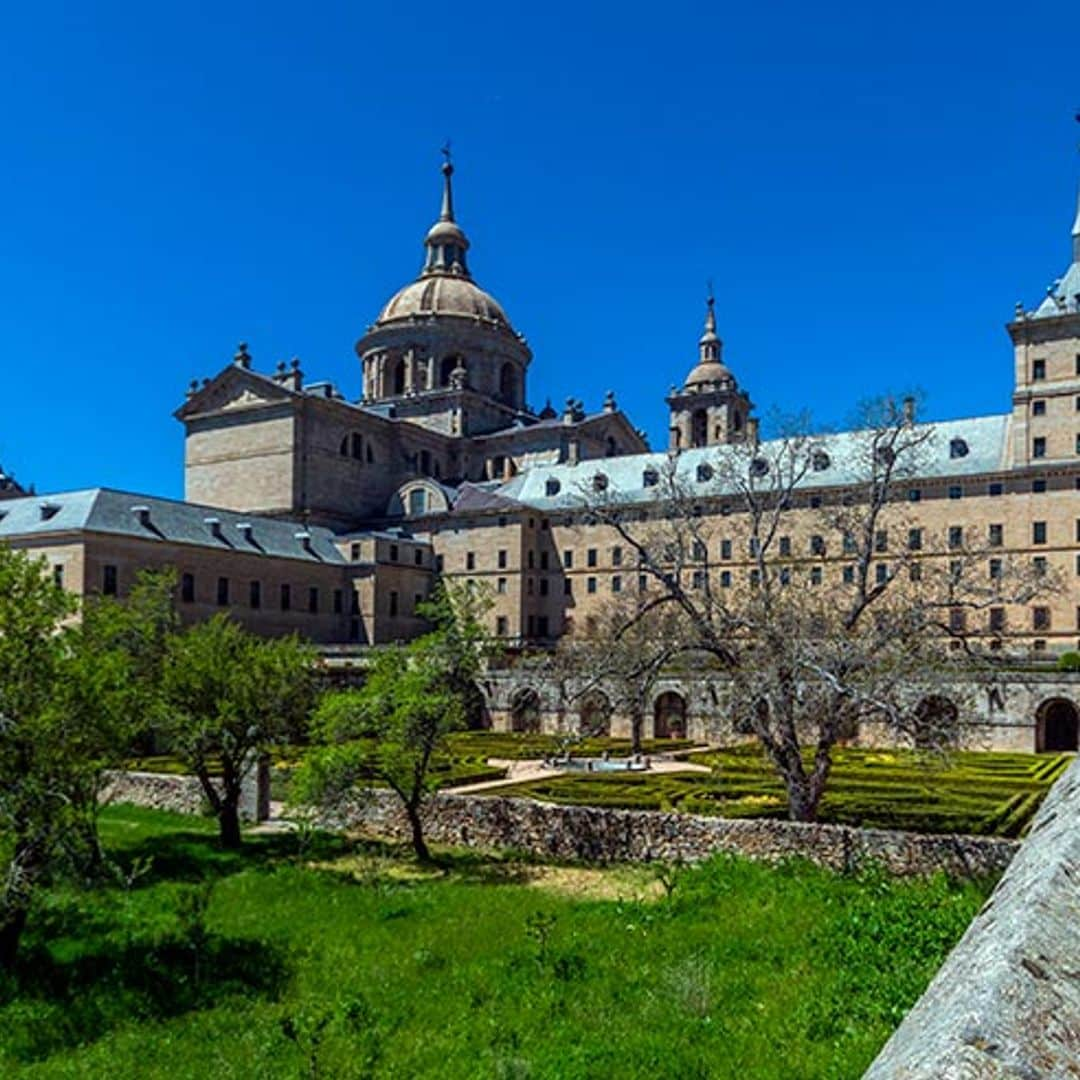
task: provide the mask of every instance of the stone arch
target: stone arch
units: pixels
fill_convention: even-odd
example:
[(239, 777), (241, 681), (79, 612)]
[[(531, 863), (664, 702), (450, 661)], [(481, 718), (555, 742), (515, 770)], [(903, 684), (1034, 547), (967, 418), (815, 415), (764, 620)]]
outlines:
[(1042, 701), (1036, 712), (1036, 752), (1052, 752), (1077, 751), (1080, 747), (1080, 715), (1075, 704), (1066, 698), (1053, 698)]
[(539, 733), (541, 729), (540, 697), (536, 690), (530, 687), (525, 687), (516, 692), (511, 703), (511, 731), (518, 733)]
[(691, 418), (691, 431), (690, 446), (695, 447), (705, 447), (708, 442), (708, 413), (703, 407), (693, 412)]
[(584, 735), (595, 737), (605, 737), (610, 735), (612, 705), (606, 694), (599, 690), (594, 690), (584, 696), (579, 707), (579, 731)]
[(500, 395), (503, 401), (512, 406), (517, 404), (518, 395), (517, 391), (518, 381), (517, 372), (514, 364), (508, 361), (503, 364), (500, 371)]
[(402, 357), (392, 363), (391, 372), (391, 394), (395, 396), (402, 396), (405, 392), (406, 370), (405, 360)]
[(666, 691), (658, 696), (654, 703), (654, 737), (658, 739), (671, 738), (681, 739), (687, 736), (687, 706), (686, 699), (676, 691)]
[(452, 354), (443, 358), (439, 367), (439, 384), (442, 388), (450, 386), (452, 373), (458, 366), (465, 367), (465, 361), (459, 354)]
[(920, 700), (914, 711), (914, 741), (916, 748), (929, 749), (956, 744), (959, 736), (959, 710), (955, 703), (949, 698), (943, 695), (930, 695)]

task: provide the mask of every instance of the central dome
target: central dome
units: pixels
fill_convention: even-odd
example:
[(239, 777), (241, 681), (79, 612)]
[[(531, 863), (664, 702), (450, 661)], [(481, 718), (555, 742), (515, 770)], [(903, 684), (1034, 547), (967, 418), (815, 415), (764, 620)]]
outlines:
[(507, 329), (511, 329), (509, 321), (501, 306), (488, 294), (467, 278), (447, 275), (429, 275), (410, 283), (396, 293), (384, 307), (375, 324), (381, 325), (391, 321), (413, 317), (420, 318), (445, 315), (481, 319), (496, 323)]

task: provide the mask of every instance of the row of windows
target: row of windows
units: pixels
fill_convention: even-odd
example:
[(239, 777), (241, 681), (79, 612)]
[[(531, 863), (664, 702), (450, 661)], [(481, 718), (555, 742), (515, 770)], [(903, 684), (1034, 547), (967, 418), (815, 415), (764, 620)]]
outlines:
[[(362, 544), (354, 541), (350, 546), (350, 561), (357, 562), (362, 559)], [(401, 561), (401, 552), (398, 544), (390, 543), (388, 551), (388, 558), (390, 562), (395, 563)], [(424, 563), (424, 549), (418, 547), (413, 550), (413, 564), (421, 567)]]
[[(1045, 416), (1047, 403), (1045, 399), (1034, 399), (1032, 402), (1032, 416)], [(1080, 412), (1080, 394), (1074, 398), (1074, 408), (1076, 412)]]
[[(527, 632), (527, 637), (532, 638), (547, 639), (551, 637), (549, 617), (545, 616), (528, 615), (526, 620)], [(496, 619), (496, 635), (504, 638), (510, 636), (508, 617), (500, 615)]]
[[(1042, 436), (1033, 437), (1032, 444), (1032, 457), (1037, 459), (1046, 458), (1048, 446), (1046, 437)], [(1074, 443), (1074, 453), (1080, 454), (1080, 433), (1076, 433)]]
[(355, 432), (344, 435), (340, 443), (339, 452), (341, 456), (348, 457), (361, 463), (374, 464), (374, 456), (371, 443), (365, 444), (360, 433)]
[[(1042, 358), (1033, 359), (1032, 366), (1032, 381), (1041, 381), (1046, 379), (1046, 359)], [(1080, 353), (1075, 356), (1075, 363), (1074, 374), (1080, 377)]]
[[(220, 607), (228, 607), (238, 603), (231, 578), (220, 576), (216, 580), (216, 604)], [(247, 583), (247, 606), (254, 611), (264, 608), (264, 593), (262, 581), (250, 579)], [(196, 599), (196, 579), (193, 573), (183, 572), (180, 582), (180, 599), (182, 603), (194, 603)], [(304, 597), (305, 604), (296, 606), (295, 610), (305, 610), (310, 614), (317, 614), (321, 611), (320, 590), (317, 586), (309, 586)], [(284, 612), (294, 610), (294, 590), (291, 584), (280, 584), (278, 592), (278, 609)], [(342, 614), (344, 609), (344, 590), (335, 588), (332, 595), (332, 610), (334, 614)], [(115, 594), (115, 567), (104, 567), (105, 571), (113, 570), (113, 586), (111, 594)], [(105, 593), (110, 594), (106, 577)], [(356, 598), (353, 593), (353, 605), (355, 610)]]

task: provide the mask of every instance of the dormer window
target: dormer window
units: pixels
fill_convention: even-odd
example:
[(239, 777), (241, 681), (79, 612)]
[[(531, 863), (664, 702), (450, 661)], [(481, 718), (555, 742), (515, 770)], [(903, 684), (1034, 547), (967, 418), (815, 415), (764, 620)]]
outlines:
[(813, 471), (825, 471), (831, 466), (831, 460), (827, 452), (821, 449), (817, 449), (812, 452), (811, 459), (811, 464)]
[(548, 478), (545, 484), (545, 494), (549, 497), (557, 496), (561, 489), (560, 481), (556, 478)]
[(41, 521), (47, 521), (53, 518), (59, 511), (61, 507), (57, 504), (53, 503), (41, 503), (39, 509)]
[(592, 483), (593, 490), (597, 492), (603, 492), (607, 490), (609, 482), (606, 474), (598, 473), (593, 476)]
[(696, 478), (699, 483), (706, 483), (713, 479), (714, 473), (712, 466), (707, 463), (702, 463), (697, 466), (696, 474)]
[(643, 471), (642, 478), (643, 487), (655, 487), (659, 482), (659, 475), (656, 469), (652, 468), (647, 468)]
[(752, 460), (750, 468), (751, 475), (755, 477), (763, 477), (768, 474), (770, 466), (768, 461), (762, 457), (757, 457)]
[(892, 465), (895, 459), (895, 453), (891, 446), (879, 446), (875, 452), (875, 460), (877, 464), (884, 466), (888, 466)]
[(949, 449), (950, 458), (955, 459), (962, 458), (968, 455), (969, 451), (968, 445), (964, 439), (958, 437), (950, 440)]

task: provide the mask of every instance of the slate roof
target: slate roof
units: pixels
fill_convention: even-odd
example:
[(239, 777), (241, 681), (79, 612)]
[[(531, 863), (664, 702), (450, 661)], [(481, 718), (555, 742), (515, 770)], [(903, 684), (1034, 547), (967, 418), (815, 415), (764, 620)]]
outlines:
[[(293, 522), (106, 488), (89, 489), (6, 500), (0, 507), (0, 540), (13, 537), (42, 536), (73, 531), (103, 533), (147, 540), (156, 540), (220, 550), (233, 550), (307, 562), (342, 563), (346, 561), (333, 542), (334, 534), (326, 528), (301, 526)], [(149, 512), (146, 525), (135, 511), (135, 507), (145, 507)], [(218, 536), (205, 519), (216, 519), (221, 524)], [(250, 524), (250, 540), (237, 525)], [(296, 535), (305, 532), (311, 536), (307, 546)]]
[[(589, 460), (573, 465), (535, 465), (496, 489), (499, 495), (539, 508), (582, 506), (598, 472), (607, 476), (609, 497), (628, 502), (647, 502), (658, 498), (661, 488), (645, 486), (643, 476), (649, 467), (662, 474), (670, 459), (667, 453), (650, 453)], [(922, 424), (933, 432), (922, 450), (915, 479), (955, 479), (996, 472), (1004, 468), (1008, 414)], [(857, 432), (844, 432), (816, 437), (811, 444), (828, 454), (829, 467), (808, 473), (799, 485), (802, 489), (825, 488), (851, 483), (864, 474), (857, 463), (866, 446)], [(697, 481), (698, 465), (709, 464), (716, 468), (724, 458), (742, 451), (729, 445), (684, 450), (676, 457), (676, 475), (692, 491), (699, 491), (703, 497), (726, 494), (717, 480)], [(775, 440), (761, 442), (758, 456), (773, 461), (782, 443)], [(953, 456), (952, 440), (962, 440), (967, 452), (960, 456)], [(558, 480), (559, 493), (548, 495), (548, 480)]]

